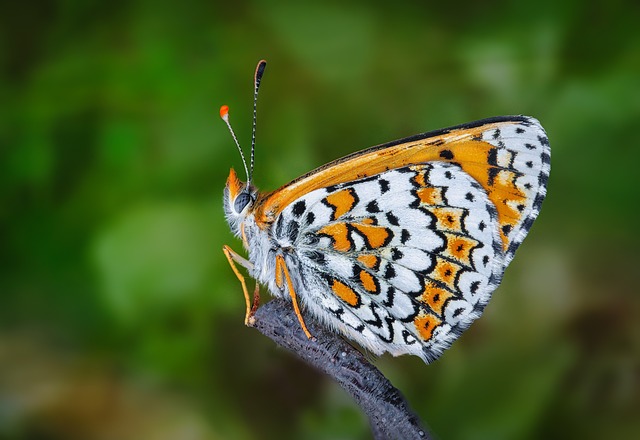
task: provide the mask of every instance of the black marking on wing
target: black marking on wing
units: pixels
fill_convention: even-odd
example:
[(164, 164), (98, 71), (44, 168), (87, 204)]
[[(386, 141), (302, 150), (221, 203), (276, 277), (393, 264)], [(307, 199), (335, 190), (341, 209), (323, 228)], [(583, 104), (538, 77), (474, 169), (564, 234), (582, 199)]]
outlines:
[(379, 308), (378, 304), (374, 302), (369, 303), (369, 308), (371, 312), (375, 318), (374, 320), (364, 320), (364, 322), (375, 327), (380, 328), (382, 327), (382, 321), (380, 317), (376, 311), (377, 308)]
[(277, 217), (275, 228), (275, 235), (278, 237), (283, 237), (284, 235), (283, 231), (284, 223), (283, 216), (281, 215)]
[(306, 217), (306, 221), (309, 225), (313, 223), (315, 220), (315, 214), (312, 212), (308, 212)]
[(306, 208), (306, 203), (304, 200), (300, 200), (293, 205), (292, 211), (294, 216), (299, 218), (304, 212)]
[(389, 286), (386, 293), (387, 297), (382, 303), (383, 306), (391, 308), (393, 305), (394, 300), (396, 291), (394, 287), (390, 286)]
[(392, 248), (391, 253), (392, 259), (395, 261), (399, 260), (403, 257), (403, 253), (397, 248)]
[(386, 267), (385, 272), (383, 276), (386, 280), (389, 280), (397, 276), (395, 270), (391, 264), (388, 264)]
[(299, 226), (298, 222), (294, 221), (292, 221), (288, 224), (287, 231), (287, 235), (290, 241), (290, 242), (294, 243), (297, 240), (299, 231)]
[(317, 251), (305, 251), (304, 255), (319, 265), (323, 265), (326, 263), (326, 259), (324, 253)]
[(416, 343), (417, 343), (417, 338), (412, 334), (408, 331), (403, 329), (402, 334), (404, 343), (408, 345), (412, 345)]
[(390, 211), (386, 213), (386, 217), (390, 224), (395, 226), (399, 226), (399, 219), (394, 215), (392, 211)]
[(544, 146), (549, 147), (549, 141), (547, 137), (539, 135), (538, 138), (539, 142)]
[(372, 213), (377, 213), (381, 212), (376, 201), (374, 200), (373, 200), (369, 202), (366, 207), (367, 212)]
[(389, 191), (389, 181), (382, 178), (381, 177), (378, 181), (379, 185), (380, 185), (381, 193), (383, 194)]
[(440, 153), (440, 157), (447, 160), (451, 160), (455, 157), (454, 156), (451, 150), (442, 150)]

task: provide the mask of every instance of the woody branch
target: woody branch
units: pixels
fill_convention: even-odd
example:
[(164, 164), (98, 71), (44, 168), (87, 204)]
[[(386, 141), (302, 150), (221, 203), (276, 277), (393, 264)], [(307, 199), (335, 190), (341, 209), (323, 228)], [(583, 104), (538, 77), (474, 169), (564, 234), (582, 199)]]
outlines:
[(315, 339), (308, 339), (302, 330), (290, 302), (278, 299), (274, 299), (257, 310), (253, 326), (263, 334), (281, 346), (294, 353), (308, 364), (331, 377), (352, 396), (369, 419), (375, 440), (390, 439), (430, 439), (429, 435), (417, 417), (409, 408), (407, 403), (401, 394), (378, 369), (365, 359), (361, 353), (336, 334), (310, 320), (306, 321)]

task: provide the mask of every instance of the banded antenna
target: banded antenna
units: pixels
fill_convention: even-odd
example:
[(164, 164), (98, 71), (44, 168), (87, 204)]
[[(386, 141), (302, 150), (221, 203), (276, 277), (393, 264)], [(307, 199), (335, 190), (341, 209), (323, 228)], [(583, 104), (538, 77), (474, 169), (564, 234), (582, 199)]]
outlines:
[(248, 180), (248, 184), (252, 180), (254, 164), (254, 154), (255, 148), (256, 130), (257, 108), (257, 101), (259, 88), (261, 81), (263, 75), (267, 64), (265, 60), (260, 60), (257, 65), (254, 77), (254, 91), (253, 110), (252, 133), (251, 147), (250, 166), (250, 170)]
[(250, 168), (247, 167), (247, 163), (243, 151), (231, 126), (229, 119), (229, 108), (227, 105), (223, 105), (220, 109), (220, 116), (226, 124), (240, 153), (247, 178), (247, 187), (251, 182), (253, 173), (256, 130), (257, 108), (257, 100), (260, 83), (266, 67), (266, 60), (260, 60), (257, 65), (254, 77), (254, 88), (253, 109), (252, 132), (251, 145)]
[(246, 160), (242, 149), (232, 128), (229, 121), (229, 108), (226, 104), (220, 107), (220, 116), (226, 124), (240, 153), (241, 157), (248, 180), (249, 178), (249, 172), (247, 166)]

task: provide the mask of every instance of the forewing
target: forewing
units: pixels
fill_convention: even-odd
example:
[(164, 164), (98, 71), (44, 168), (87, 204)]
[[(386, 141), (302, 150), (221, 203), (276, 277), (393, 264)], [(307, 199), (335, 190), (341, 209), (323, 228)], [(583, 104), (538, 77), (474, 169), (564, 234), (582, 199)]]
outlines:
[(503, 247), (507, 253), (505, 264), (509, 262), (538, 213), (546, 192), (546, 183), (550, 169), (550, 151), (546, 134), (537, 120), (524, 116), (502, 116), (422, 134), (363, 150), (332, 162), (301, 177), (273, 192), (262, 195), (256, 204), (255, 213), (256, 222), (263, 227), (272, 224), (284, 209), (298, 199), (318, 189), (348, 183), (392, 169), (398, 169), (415, 164), (439, 161), (457, 164), (483, 187), (497, 210)]

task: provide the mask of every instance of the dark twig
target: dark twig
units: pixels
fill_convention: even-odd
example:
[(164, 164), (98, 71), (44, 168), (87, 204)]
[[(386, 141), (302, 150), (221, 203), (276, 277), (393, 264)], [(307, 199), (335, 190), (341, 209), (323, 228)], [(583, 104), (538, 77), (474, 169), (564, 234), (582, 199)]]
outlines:
[(309, 340), (304, 334), (289, 302), (276, 299), (259, 308), (255, 315), (254, 327), (278, 344), (293, 352), (309, 364), (331, 377), (352, 396), (370, 420), (372, 431), (376, 440), (389, 439), (429, 439), (430, 437), (415, 414), (412, 413), (402, 395), (377, 368), (367, 361), (363, 355), (335, 333), (329, 331), (307, 318), (306, 323), (316, 340)]

